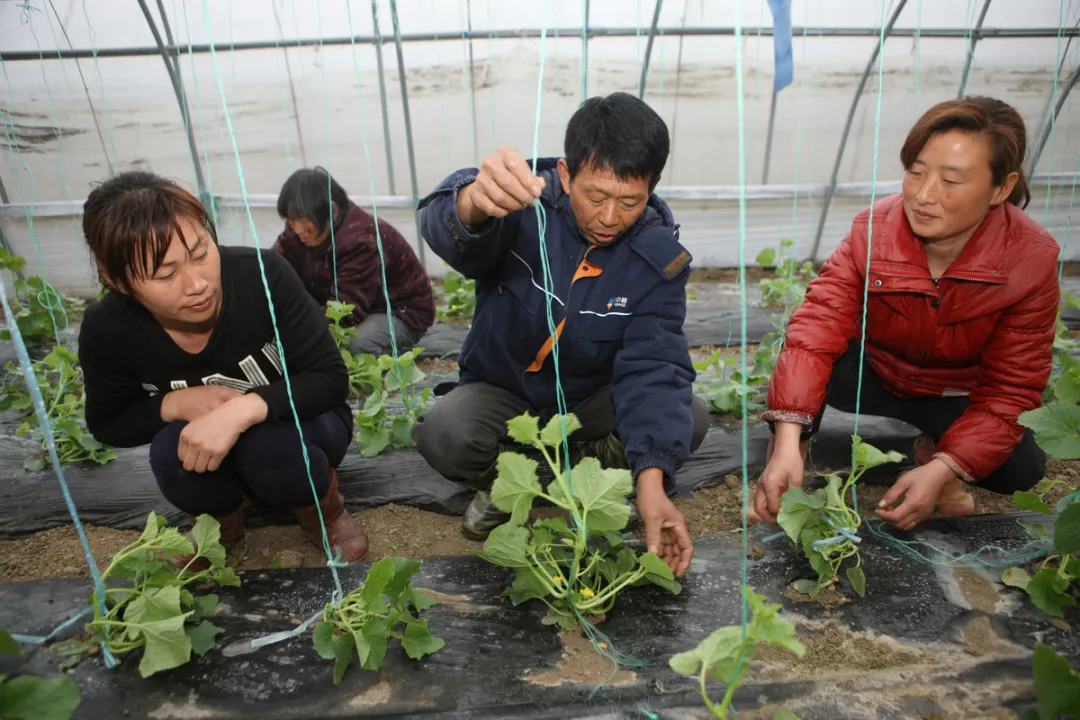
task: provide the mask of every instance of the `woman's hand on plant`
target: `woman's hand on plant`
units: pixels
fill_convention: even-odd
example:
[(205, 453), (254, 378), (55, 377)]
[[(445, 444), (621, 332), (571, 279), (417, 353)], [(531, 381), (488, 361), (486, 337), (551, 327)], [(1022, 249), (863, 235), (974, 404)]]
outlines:
[(241, 433), (267, 417), (267, 405), (259, 395), (247, 394), (225, 403), (216, 409), (193, 420), (181, 431), (178, 449), (178, 457), (186, 471), (199, 473), (217, 470), (238, 439)]
[(168, 393), (163, 397), (160, 412), (162, 420), (169, 423), (177, 421), (186, 421), (191, 422), (215, 410), (230, 401), (241, 397), (242, 393), (229, 387), (213, 385), (203, 385), (175, 390)]
[(754, 501), (754, 507), (748, 511), (748, 519), (751, 523), (763, 520), (774, 524), (781, 507), (781, 499), (785, 491), (791, 487), (802, 487), (805, 470), (805, 462), (797, 444), (793, 450), (777, 448), (758, 481)]
[(883, 497), (876, 512), (879, 517), (902, 530), (910, 530), (933, 513), (942, 489), (951, 481), (956, 479), (956, 475), (946, 463), (939, 459), (935, 459), (900, 476), (896, 482)]
[(638, 477), (636, 503), (644, 525), (647, 551), (654, 553), (666, 562), (669, 568), (677, 576), (682, 576), (689, 567), (693, 556), (693, 545), (684, 516), (674, 505), (668, 497), (664, 488), (662, 471), (654, 468), (643, 471)]

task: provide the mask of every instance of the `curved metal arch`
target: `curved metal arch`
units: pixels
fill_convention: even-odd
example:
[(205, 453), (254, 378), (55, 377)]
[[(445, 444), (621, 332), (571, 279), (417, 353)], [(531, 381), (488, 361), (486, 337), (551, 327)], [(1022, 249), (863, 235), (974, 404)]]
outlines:
[(885, 39), (889, 36), (899, 16), (908, 0), (900, 0), (897, 6), (883, 31), (881, 42), (875, 44), (872, 52), (856, 90), (848, 113), (830, 180), (826, 193), (810, 256), (811, 261), (816, 261), (824, 228), (832, 198), (835, 192), (844, 151), (861, 95), (878, 56)]

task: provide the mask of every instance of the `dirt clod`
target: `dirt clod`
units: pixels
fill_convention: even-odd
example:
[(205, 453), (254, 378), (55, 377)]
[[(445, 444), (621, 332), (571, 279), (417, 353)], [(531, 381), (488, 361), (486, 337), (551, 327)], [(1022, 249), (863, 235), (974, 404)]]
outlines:
[(564, 684), (578, 684), (594, 686), (602, 683), (606, 686), (618, 686), (633, 682), (636, 677), (635, 673), (619, 669), (612, 676), (613, 664), (597, 652), (590, 640), (583, 635), (579, 629), (569, 631), (562, 631), (561, 636), (564, 648), (563, 656), (553, 670), (537, 673), (526, 671), (525, 680), (543, 686), (552, 687)]
[(765, 556), (766, 552), (765, 547), (760, 545), (756, 545), (751, 547), (747, 553), (747, 557), (751, 559), (759, 559)]
[(789, 584), (785, 592), (785, 597), (790, 600), (796, 603), (816, 603), (828, 607), (842, 605), (849, 602), (848, 598), (841, 593), (834, 587), (821, 592), (815, 597), (800, 592)]
[(989, 617), (980, 617), (973, 620), (963, 628), (962, 633), (966, 651), (975, 657), (1012, 655), (1020, 651), (1003, 641), (990, 624)]
[(994, 615), (999, 599), (999, 595), (993, 584), (983, 576), (970, 569), (963, 568), (952, 571), (959, 585), (964, 596), (975, 610)]
[(789, 679), (814, 677), (824, 671), (834, 672), (851, 670), (866, 671), (918, 665), (934, 664), (934, 653), (927, 649), (904, 646), (890, 638), (869, 633), (858, 633), (845, 629), (835, 621), (829, 621), (818, 627), (804, 629), (798, 636), (806, 648), (806, 653), (801, 660), (787, 650), (769, 645), (760, 645), (755, 660), (763, 663), (769, 668), (783, 667), (783, 672)]

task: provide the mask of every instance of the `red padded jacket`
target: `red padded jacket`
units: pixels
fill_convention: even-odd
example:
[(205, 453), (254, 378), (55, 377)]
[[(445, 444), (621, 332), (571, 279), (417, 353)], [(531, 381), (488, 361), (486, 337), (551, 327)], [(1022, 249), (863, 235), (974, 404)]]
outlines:
[[(1057, 276), (1058, 245), (1048, 232), (1017, 207), (1006, 203), (990, 211), (961, 253), (935, 286), (921, 242), (914, 236), (904, 213), (901, 195), (893, 195), (874, 204), (865, 341), (870, 367), (888, 391), (900, 397), (970, 396), (970, 406), (937, 443), (937, 454), (964, 480), (977, 483), (1005, 462), (1024, 433), (1017, 420), (1020, 413), (1039, 407), (1051, 370), (1053, 341), (1060, 295)], [(851, 230), (808, 287), (804, 303), (793, 312), (769, 388), (767, 420), (809, 423), (822, 407), (834, 363), (859, 335), (863, 311), (870, 209), (855, 218)]]

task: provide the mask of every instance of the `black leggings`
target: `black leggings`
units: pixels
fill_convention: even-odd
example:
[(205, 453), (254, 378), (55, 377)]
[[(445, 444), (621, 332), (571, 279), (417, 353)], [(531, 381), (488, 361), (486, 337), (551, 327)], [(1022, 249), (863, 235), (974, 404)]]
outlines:
[[(295, 425), (266, 422), (253, 426), (242, 434), (217, 471), (199, 473), (185, 471), (178, 457), (179, 435), (187, 423), (180, 420), (168, 425), (157, 433), (150, 446), (150, 464), (163, 496), (177, 508), (191, 515), (207, 514), (220, 517), (236, 510), (242, 502), (242, 489), (268, 504), (284, 507), (307, 507), (315, 503)], [(342, 418), (332, 411), (301, 423), (314, 484), (320, 500), (329, 489), (329, 470), (341, 464), (350, 442), (350, 432)]]
[[(884, 417), (900, 420), (914, 426), (937, 441), (970, 405), (970, 397), (941, 397), (902, 399), (885, 390), (878, 376), (871, 370), (868, 357), (864, 360), (860, 409), (862, 414)], [(1006, 494), (1030, 489), (1044, 477), (1046, 465), (1046, 455), (1035, 442), (1033, 432), (1028, 428), (1010, 456), (1002, 466), (977, 483), (978, 487), (997, 493)], [(829, 381), (825, 405), (850, 413), (855, 412), (859, 362), (859, 346), (855, 342), (837, 362)], [(824, 405), (815, 418), (810, 436), (818, 431), (825, 409)]]

